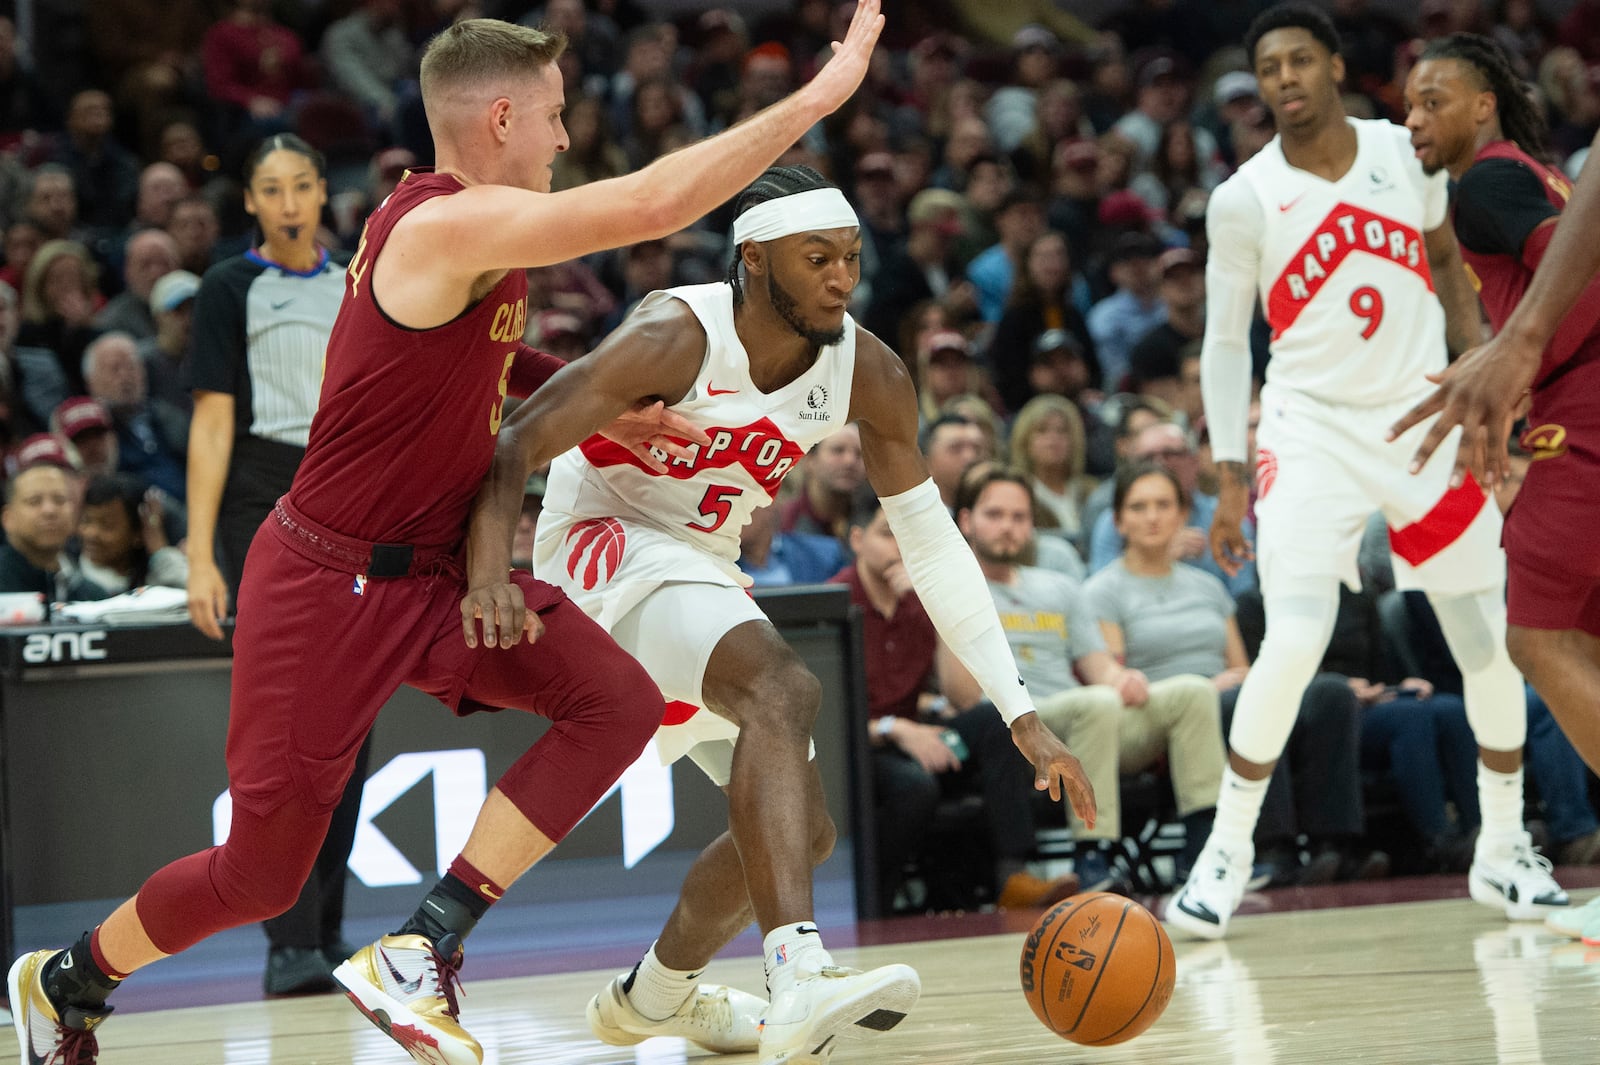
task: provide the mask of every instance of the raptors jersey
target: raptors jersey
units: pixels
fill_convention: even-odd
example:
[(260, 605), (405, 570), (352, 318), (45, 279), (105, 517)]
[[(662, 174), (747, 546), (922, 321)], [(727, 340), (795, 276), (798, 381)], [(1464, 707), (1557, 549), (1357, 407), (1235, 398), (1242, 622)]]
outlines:
[(707, 334), (706, 353), (691, 390), (670, 409), (703, 428), (712, 439), (710, 446), (695, 446), (691, 458), (670, 460), (667, 474), (653, 473), (625, 449), (597, 435), (557, 459), (551, 469), (543, 507), (578, 519), (616, 518), (653, 527), (716, 557), (741, 584), (748, 584), (734, 565), (740, 553), (739, 532), (755, 509), (772, 503), (784, 478), (818, 441), (847, 424), (854, 367), (856, 328), (847, 315), (842, 342), (822, 349), (811, 367), (793, 381), (771, 393), (759, 392), (750, 378), (750, 359), (735, 331), (731, 286), (725, 282), (674, 288), (648, 295), (641, 307), (676, 298), (692, 309)]
[(1406, 129), (1388, 121), (1349, 120), (1359, 140), (1354, 164), (1333, 183), (1289, 165), (1277, 137), (1212, 194), (1212, 233), (1228, 246), (1211, 250), (1226, 263), (1255, 262), (1258, 291), (1272, 332), (1268, 381), (1329, 403), (1365, 406), (1386, 404), (1430, 388), (1423, 375), (1443, 368), (1447, 361), (1443, 310), (1435, 296), (1423, 235), (1444, 223), (1448, 204), (1447, 173), (1426, 176), (1413, 154)]

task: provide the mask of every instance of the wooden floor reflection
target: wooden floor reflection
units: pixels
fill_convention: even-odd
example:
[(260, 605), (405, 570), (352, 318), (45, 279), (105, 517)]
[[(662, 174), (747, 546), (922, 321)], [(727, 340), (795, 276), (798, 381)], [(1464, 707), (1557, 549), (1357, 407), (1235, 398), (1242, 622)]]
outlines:
[[(1020, 932), (834, 950), (839, 962), (863, 967), (898, 960), (917, 966), (925, 985), (921, 1003), (903, 1025), (874, 1044), (858, 1044), (835, 1053), (832, 1065), (1015, 1065), (1045, 1062), (1142, 1062), (1176, 1065), (1298, 1065), (1302, 1063), (1600, 1063), (1600, 953), (1531, 924), (1508, 924), (1468, 900), (1451, 900), (1242, 916), (1224, 943), (1178, 942), (1179, 981), (1171, 1006), (1150, 1032), (1119, 1048), (1081, 1049), (1050, 1035), (1031, 1015), (1019, 991)], [(403, 1065), (409, 1059), (357, 1016), (342, 998), (332, 996), (117, 1015), (103, 1029), (101, 1065)], [(588, 1036), (582, 1006), (609, 975), (598, 971), (470, 982), (462, 1019), (485, 1044), (487, 1065), (675, 1065), (696, 1062), (754, 1065), (755, 1056), (715, 1057), (673, 1040), (653, 1040), (634, 1048), (608, 1048)], [(709, 976), (756, 991), (760, 986), (759, 961), (751, 958), (716, 963)]]

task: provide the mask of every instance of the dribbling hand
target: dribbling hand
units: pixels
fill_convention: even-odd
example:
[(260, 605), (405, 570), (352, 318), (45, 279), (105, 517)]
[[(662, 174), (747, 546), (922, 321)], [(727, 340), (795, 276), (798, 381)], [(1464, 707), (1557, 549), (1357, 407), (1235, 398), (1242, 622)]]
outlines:
[(1048, 791), (1053, 801), (1060, 801), (1064, 793), (1074, 812), (1088, 827), (1093, 829), (1097, 814), (1094, 790), (1080, 762), (1042, 722), (1036, 712), (1018, 717), (1011, 725), (1011, 733), (1014, 744), (1034, 767), (1036, 791)]
[(479, 636), (478, 629), (481, 622), (484, 645), (488, 647), (513, 648), (524, 636), (531, 645), (544, 633), (544, 625), (536, 613), (527, 610), (521, 588), (509, 580), (502, 580), (470, 589), (461, 604), (463, 631), (468, 648), (477, 648)]

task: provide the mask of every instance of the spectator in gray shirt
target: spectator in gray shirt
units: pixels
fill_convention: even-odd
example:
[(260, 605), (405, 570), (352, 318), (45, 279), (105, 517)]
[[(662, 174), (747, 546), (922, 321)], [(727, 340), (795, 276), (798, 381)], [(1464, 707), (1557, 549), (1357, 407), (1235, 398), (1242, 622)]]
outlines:
[[(1034, 504), (1027, 476), (1002, 467), (980, 467), (962, 481), (957, 492), (956, 519), (979, 561), (1024, 682), (1031, 688), (1041, 718), (1078, 756), (1096, 791), (1099, 816), (1092, 830), (1074, 818), (1075, 866), (1084, 890), (1103, 890), (1114, 882), (1102, 842), (1121, 838), (1118, 775), (1143, 770), (1165, 756), (1171, 765), (1180, 815), (1196, 814), (1211, 807), (1221, 779), (1223, 759), (1217, 690), (1206, 677), (1178, 676), (1151, 682), (1141, 671), (1123, 666), (1108, 652), (1092, 607), (1078, 584), (1064, 575), (1020, 564), (1034, 537)], [(979, 688), (953, 656), (941, 649), (938, 666), (941, 686), (952, 705), (964, 710), (980, 700)]]

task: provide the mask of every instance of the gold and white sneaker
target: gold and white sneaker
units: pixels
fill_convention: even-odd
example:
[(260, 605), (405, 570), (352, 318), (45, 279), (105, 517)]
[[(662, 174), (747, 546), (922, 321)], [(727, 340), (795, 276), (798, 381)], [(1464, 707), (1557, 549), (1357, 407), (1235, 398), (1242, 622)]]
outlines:
[(9, 969), (8, 986), (13, 1025), (19, 1040), (22, 1065), (95, 1065), (98, 1059), (98, 1045), (94, 1030), (113, 1011), (110, 1007), (94, 1011), (71, 1007), (59, 1011), (46, 994), (41, 975), (47, 962), (62, 952), (57, 950), (41, 950), (19, 957)]
[(804, 975), (790, 986), (775, 992), (760, 1031), (760, 1065), (790, 1065), (809, 1059), (826, 1060), (840, 1041), (870, 1038), (892, 1029), (905, 1017), (920, 995), (920, 978), (910, 966), (893, 964), (865, 972), (832, 965), (823, 966), (817, 973)]
[(422, 1065), (482, 1065), (482, 1046), (459, 1025), (461, 945), (458, 937), (449, 933), (436, 943), (420, 935), (388, 935), (362, 949), (335, 969), (333, 976), (361, 1012)]
[(657, 1036), (679, 1037), (715, 1053), (752, 1053), (758, 1050), (761, 1022), (769, 1004), (765, 1000), (738, 990), (719, 985), (701, 984), (676, 1013), (659, 1021), (646, 1018), (637, 1012), (623, 989), (625, 976), (619, 975), (588, 1002), (586, 1016), (591, 1030), (599, 1041), (615, 1046), (633, 1045)]

